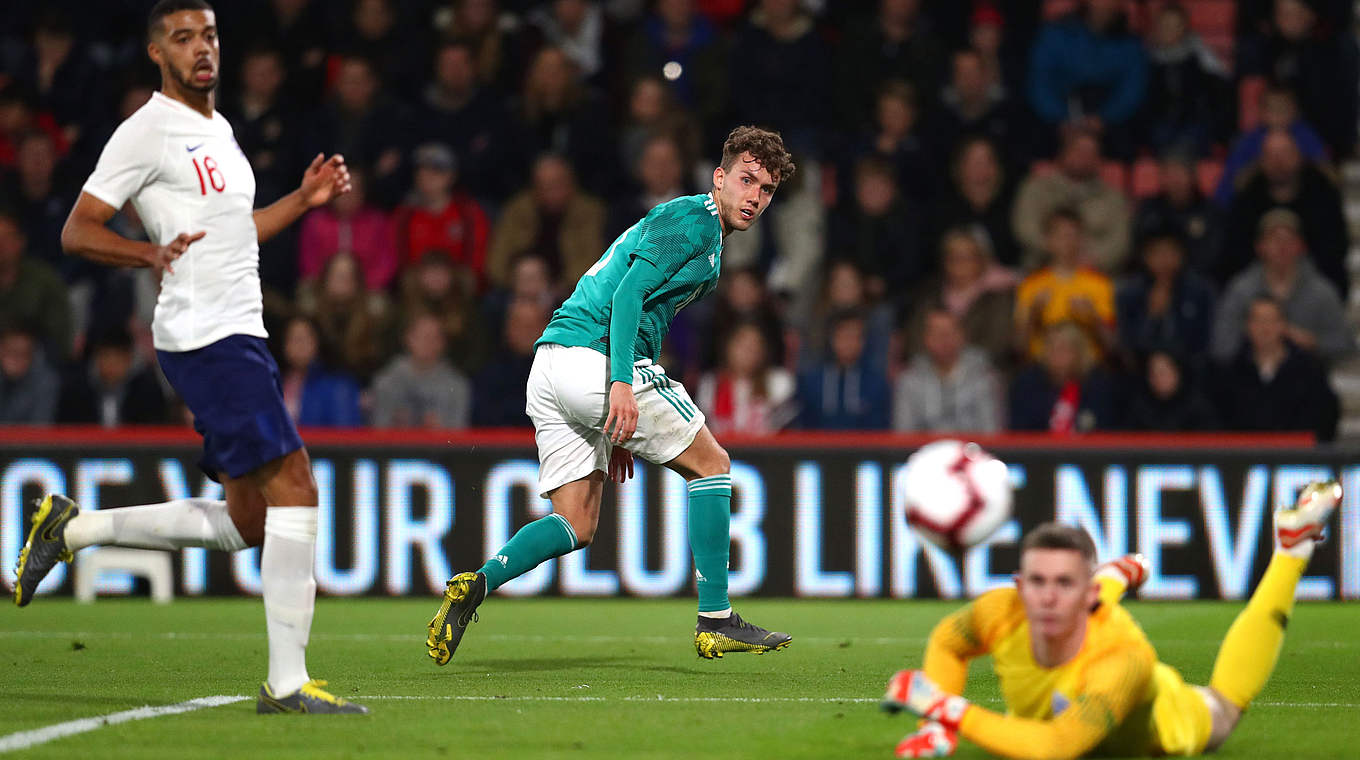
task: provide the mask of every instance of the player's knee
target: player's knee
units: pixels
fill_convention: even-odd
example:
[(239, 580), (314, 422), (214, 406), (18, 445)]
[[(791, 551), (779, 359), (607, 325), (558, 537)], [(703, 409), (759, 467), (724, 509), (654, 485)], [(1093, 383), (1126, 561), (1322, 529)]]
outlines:
[(731, 467), (731, 461), (728, 452), (720, 446), (716, 446), (707, 467), (709, 471), (702, 473), (702, 477), (710, 477), (716, 475), (721, 475), (730, 473)]
[(576, 537), (576, 548), (583, 548), (589, 546), (593, 541), (597, 525), (596, 521), (592, 521), (587, 519), (572, 519), (568, 518)]

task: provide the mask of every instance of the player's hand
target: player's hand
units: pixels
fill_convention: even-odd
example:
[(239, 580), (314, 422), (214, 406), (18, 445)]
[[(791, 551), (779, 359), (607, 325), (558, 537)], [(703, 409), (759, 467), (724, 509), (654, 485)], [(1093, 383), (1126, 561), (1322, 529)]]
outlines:
[(630, 384), (615, 380), (610, 387), (608, 412), (603, 429), (610, 442), (617, 446), (629, 440), (635, 432), (639, 413), (637, 404)]
[(956, 731), (969, 705), (965, 699), (942, 691), (921, 670), (903, 670), (896, 673), (889, 682), (880, 707), (885, 711), (892, 713), (907, 711), (921, 718), (938, 722), (946, 728)]
[(957, 732), (948, 728), (937, 722), (932, 721), (926, 723), (917, 731), (904, 737), (898, 744), (895, 751), (896, 756), (900, 758), (930, 758), (951, 756), (957, 748), (958, 742)]
[(621, 484), (634, 476), (634, 465), (632, 453), (621, 446), (613, 446), (611, 451), (608, 469), (608, 476), (613, 482)]
[(352, 188), (350, 174), (343, 157), (337, 154), (325, 159), (324, 154), (318, 153), (304, 173), (299, 191), (308, 208), (314, 208), (325, 204), (335, 197), (349, 192)]
[(181, 233), (166, 245), (157, 246), (153, 249), (148, 264), (158, 272), (164, 271), (173, 274), (173, 262), (185, 253), (191, 244), (205, 237), (206, 231), (201, 231), (194, 233)]

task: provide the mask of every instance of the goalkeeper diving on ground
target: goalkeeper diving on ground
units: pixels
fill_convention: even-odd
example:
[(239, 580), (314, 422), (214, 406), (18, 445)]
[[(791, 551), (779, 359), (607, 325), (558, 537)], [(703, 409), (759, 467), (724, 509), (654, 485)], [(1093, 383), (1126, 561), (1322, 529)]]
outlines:
[[(1042, 524), (1024, 537), (1015, 587), (992, 590), (941, 621), (929, 637), (921, 670), (901, 670), (890, 679), (881, 707), (888, 712), (909, 712), (923, 721), (896, 746), (899, 758), (942, 757), (952, 754), (961, 737), (994, 754), (1012, 758), (1073, 758), (1091, 755), (1146, 756), (1196, 756), (1220, 747), (1271, 676), (1280, 652), (1298, 584), (1330, 516), (1342, 498), (1340, 484), (1330, 481), (1308, 484), (1295, 503), (1274, 513), (1274, 553), (1259, 584), (1223, 639), (1208, 686), (1187, 685), (1176, 670), (1160, 661), (1146, 635), (1118, 600), (1145, 580), (1148, 568), (1142, 556), (1130, 555), (1097, 568), (1094, 543), (1082, 529), (1055, 523)], [(1003, 715), (962, 698), (970, 659), (990, 653), (1007, 710)]]

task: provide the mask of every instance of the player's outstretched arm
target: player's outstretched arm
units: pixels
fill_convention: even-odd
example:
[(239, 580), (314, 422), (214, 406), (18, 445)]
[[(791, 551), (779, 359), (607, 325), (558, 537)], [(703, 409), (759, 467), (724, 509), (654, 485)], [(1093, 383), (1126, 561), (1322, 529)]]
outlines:
[(166, 245), (130, 240), (119, 235), (105, 226), (118, 210), (88, 193), (82, 191), (61, 232), (61, 243), (64, 251), (103, 264), (122, 267), (152, 267), (173, 273), (173, 262), (181, 256), (191, 244), (204, 236), (205, 232), (182, 233)]
[(299, 188), (266, 207), (254, 211), (253, 216), (257, 231), (258, 242), (262, 244), (278, 234), (310, 209), (323, 205), (336, 196), (349, 192), (352, 188), (350, 174), (343, 157), (337, 154), (327, 159), (319, 152), (304, 173)]

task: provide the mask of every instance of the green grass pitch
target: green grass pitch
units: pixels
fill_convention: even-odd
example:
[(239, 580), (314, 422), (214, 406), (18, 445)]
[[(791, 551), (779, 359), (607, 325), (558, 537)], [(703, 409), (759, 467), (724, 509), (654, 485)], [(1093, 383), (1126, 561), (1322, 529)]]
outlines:
[[(437, 668), (423, 653), (424, 628), (437, 600), (320, 599), (308, 658), (312, 676), (329, 679), (334, 692), (368, 703), (374, 714), (360, 717), (255, 716), (253, 699), (266, 665), (263, 611), (258, 600), (181, 600), (162, 608), (141, 600), (103, 600), (85, 607), (64, 599), (38, 599), (30, 608), (0, 611), (0, 736), (81, 718), (217, 695), (253, 695), (245, 702), (109, 726), (24, 749), (18, 757), (224, 757), (675, 758), (892, 758), (892, 748), (911, 724), (879, 713), (876, 700), (892, 671), (919, 662), (925, 635), (956, 602), (739, 600), (738, 609), (756, 623), (792, 632), (795, 642), (784, 652), (702, 661), (692, 651), (692, 601), (491, 599), (449, 667)], [(1297, 607), (1275, 676), (1219, 755), (1224, 758), (1360, 758), (1360, 606), (1301, 602)], [(1220, 639), (1241, 605), (1236, 603), (1130, 603), (1163, 659), (1195, 683), (1207, 680)], [(975, 663), (968, 696), (997, 708), (998, 693), (986, 659)], [(973, 759), (984, 754), (965, 743), (956, 756)]]

